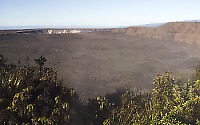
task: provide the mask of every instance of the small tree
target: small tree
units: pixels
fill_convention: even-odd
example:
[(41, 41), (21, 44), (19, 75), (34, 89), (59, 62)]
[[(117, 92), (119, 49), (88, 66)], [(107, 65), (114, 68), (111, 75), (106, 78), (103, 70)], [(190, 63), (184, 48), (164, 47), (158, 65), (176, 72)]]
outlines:
[(120, 102), (120, 106), (112, 110), (109, 118), (105, 119), (104, 122), (105, 125), (145, 125), (149, 124), (154, 125), (185, 125), (190, 124), (195, 125), (195, 124), (199, 125), (200, 123), (200, 85), (200, 81), (199, 68), (197, 68), (193, 80), (183, 81), (176, 79), (172, 74), (168, 72), (165, 74), (160, 74), (155, 78), (153, 83), (154, 87), (151, 93), (146, 95), (147, 94), (134, 94), (133, 92), (127, 91), (126, 93), (122, 94)]
[(78, 99), (78, 95), (74, 92), (72, 88), (67, 88), (63, 86), (62, 82), (57, 80), (57, 74), (54, 69), (45, 67), (43, 63), (47, 60), (43, 57), (35, 60), (39, 65), (39, 67), (19, 66), (11, 67), (11, 65), (7, 65), (5, 60), (3, 56), (1, 56), (0, 61), (0, 92), (0, 124), (36, 124), (34, 125), (43, 124), (53, 124), (51, 125), (69, 123), (71, 118), (74, 114), (73, 113), (73, 105)]
[(176, 79), (171, 75), (172, 74), (167, 72), (166, 74), (162, 75), (158, 75), (158, 76), (154, 81), (154, 88), (152, 91), (152, 97), (149, 103), (149, 105), (145, 106), (150, 108), (144, 112), (150, 112), (145, 115), (142, 116), (147, 118), (145, 119), (144, 119), (148, 124), (167, 125), (171, 124), (176, 125), (199, 124), (200, 103), (200, 80), (196, 80), (199, 78), (197, 76), (195, 81), (189, 81), (189, 80), (184, 82)]
[(91, 124), (96, 125), (102, 125), (105, 119), (108, 118), (108, 117), (111, 112), (112, 107), (111, 103), (109, 103), (107, 98), (105, 97), (98, 96), (95, 98), (89, 99), (89, 101), (87, 105), (87, 112), (90, 114), (88, 120), (91, 121)]
[(149, 94), (147, 93), (141, 93), (136, 90), (137, 91), (129, 91), (131, 90), (127, 91), (122, 94), (121, 95), (120, 102), (119, 106), (112, 110), (109, 118), (108, 118), (104, 121), (104, 125), (130, 125), (138, 123), (142, 124), (143, 123), (142, 118), (141, 116), (140, 118), (140, 114), (143, 114), (144, 112), (146, 100), (150, 99), (149, 98)]

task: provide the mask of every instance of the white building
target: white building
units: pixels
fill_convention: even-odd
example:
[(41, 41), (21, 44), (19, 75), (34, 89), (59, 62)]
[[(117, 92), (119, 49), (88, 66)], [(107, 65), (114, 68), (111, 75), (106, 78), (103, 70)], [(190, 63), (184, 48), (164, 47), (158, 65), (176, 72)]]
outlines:
[(79, 30), (72, 30), (68, 33), (81, 33), (81, 31)]
[(48, 34), (53, 34), (53, 30), (48, 30)]

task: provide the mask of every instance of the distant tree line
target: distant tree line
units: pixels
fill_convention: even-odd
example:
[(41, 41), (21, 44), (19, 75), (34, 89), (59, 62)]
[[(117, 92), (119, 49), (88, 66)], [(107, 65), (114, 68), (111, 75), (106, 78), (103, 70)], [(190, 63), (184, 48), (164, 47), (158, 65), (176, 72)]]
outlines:
[(197, 65), (196, 72), (190, 80), (177, 79), (170, 73), (160, 74), (155, 78), (153, 83), (154, 87), (150, 93), (128, 90), (118, 90), (114, 93), (108, 94), (104, 96), (98, 96), (95, 98), (89, 98), (86, 104), (80, 99), (78, 93), (74, 92), (73, 88), (67, 87), (64, 86), (62, 81), (58, 80), (56, 71), (52, 68), (45, 67), (46, 58), (42, 57), (35, 59), (37, 66), (14, 64), (7, 64), (7, 59), (2, 55), (0, 55), (0, 124), (5, 125), (39, 125), (43, 124), (48, 125), (120, 125), (186, 125), (190, 124), (193, 125), (200, 125), (200, 66)]

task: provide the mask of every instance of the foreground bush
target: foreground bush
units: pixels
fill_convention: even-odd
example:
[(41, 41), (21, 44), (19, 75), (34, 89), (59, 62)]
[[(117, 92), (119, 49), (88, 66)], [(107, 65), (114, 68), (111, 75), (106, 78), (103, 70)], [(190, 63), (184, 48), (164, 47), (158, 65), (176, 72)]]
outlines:
[(199, 68), (197, 68), (196, 73), (193, 80), (184, 82), (180, 80), (176, 79), (169, 73), (163, 75), (159, 74), (155, 79), (153, 83), (154, 87), (150, 94), (133, 94), (129, 92), (126, 93), (121, 96), (121, 106), (113, 110), (109, 118), (104, 121), (104, 125), (129, 125), (133, 124), (144, 125), (186, 125), (190, 124), (192, 125), (196, 124), (200, 125), (200, 76)]
[(166, 75), (159, 75), (154, 81), (155, 88), (153, 89), (152, 93), (152, 97), (148, 106), (149, 110), (145, 112), (149, 111), (149, 115), (148, 113), (147, 115), (149, 119), (146, 119), (146, 122), (150, 124), (178, 124), (176, 125), (183, 124), (199, 124), (200, 102), (200, 94), (199, 96), (200, 88), (200, 84), (199, 80), (192, 81), (188, 81), (183, 83), (178, 80), (177, 80), (169, 73), (164, 74)]
[(46, 60), (43, 56), (35, 60), (38, 66), (34, 67), (26, 66), (6, 65), (6, 60), (1, 54), (0, 56), (0, 115), (0, 124), (20, 124), (18, 125), (27, 124), (36, 124), (34, 125), (43, 124), (50, 124), (48, 125), (63, 124), (70, 123), (71, 118), (74, 115), (73, 110), (73, 105), (78, 99), (78, 95), (72, 90), (74, 89), (64, 87), (62, 83), (57, 80), (57, 73), (51, 68), (45, 68), (44, 64)]

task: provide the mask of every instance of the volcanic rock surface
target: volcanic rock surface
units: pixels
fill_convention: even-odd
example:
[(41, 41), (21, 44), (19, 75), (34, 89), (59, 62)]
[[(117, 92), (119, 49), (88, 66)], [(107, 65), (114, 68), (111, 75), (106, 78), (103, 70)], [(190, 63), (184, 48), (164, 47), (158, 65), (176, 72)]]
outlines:
[[(10, 34), (7, 32), (0, 35), (0, 54), (3, 54), (7, 58), (9, 63), (18, 63), (21, 59), (20, 63), (34, 65), (34, 59), (43, 55), (48, 61), (46, 65), (55, 68), (58, 72), (59, 79), (63, 79), (64, 84), (74, 88), (80, 95), (81, 99), (86, 99), (90, 97), (94, 97), (100, 94), (115, 92), (116, 89), (127, 88), (133, 89), (134, 88), (147, 91), (151, 89), (153, 78), (159, 73), (163, 73), (167, 71), (170, 71), (178, 77), (182, 75), (191, 75), (194, 73), (194, 69), (200, 61), (200, 48), (199, 50), (200, 39), (199, 35), (200, 27), (200, 23), (169, 23), (156, 28), (138, 27), (132, 27), (119, 29), (99, 30), (92, 30), (92, 32), (82, 32), (78, 34), (15, 34), (15, 30)], [(26, 60), (28, 56), (30, 60)]]

